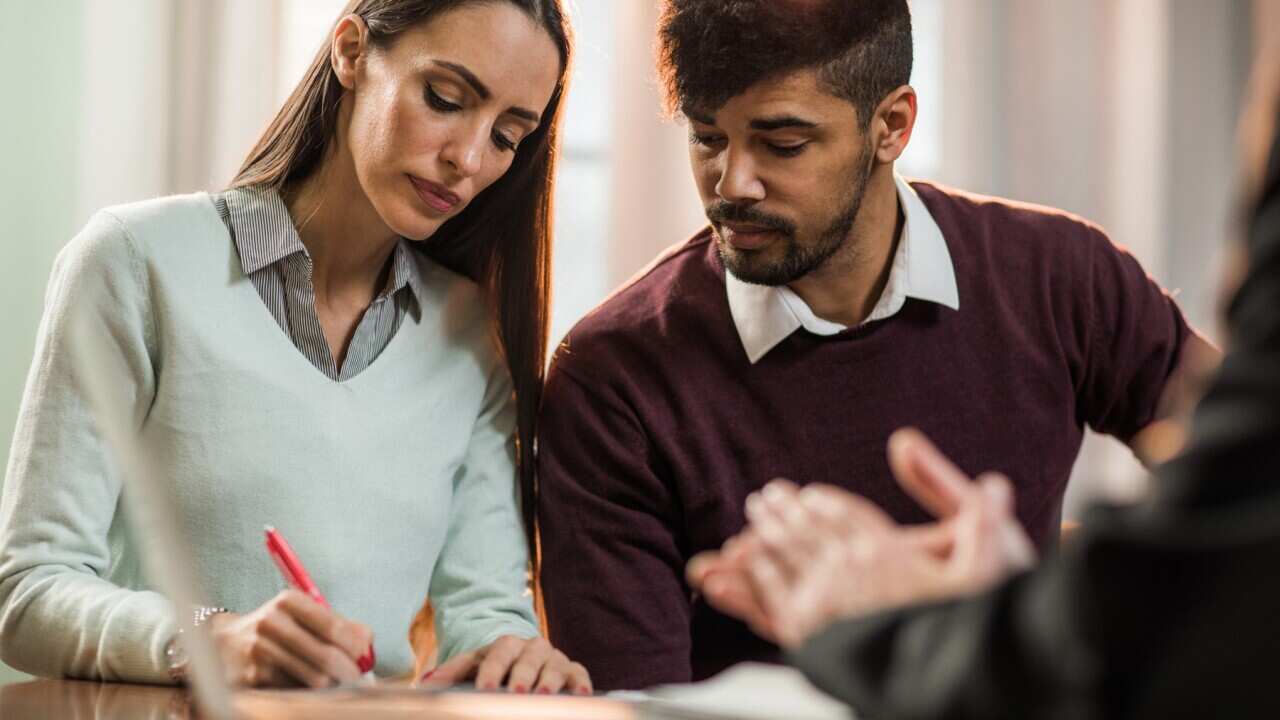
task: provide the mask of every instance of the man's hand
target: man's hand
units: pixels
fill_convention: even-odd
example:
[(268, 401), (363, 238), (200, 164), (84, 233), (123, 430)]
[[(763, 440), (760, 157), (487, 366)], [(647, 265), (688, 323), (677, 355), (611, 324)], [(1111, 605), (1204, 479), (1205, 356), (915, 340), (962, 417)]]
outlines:
[(1013, 515), (1010, 485), (1004, 477), (992, 474), (971, 482), (916, 430), (896, 432), (889, 444), (889, 462), (900, 485), (940, 520), (923, 526), (900, 526), (867, 499), (827, 485), (803, 488), (778, 480), (747, 500), (748, 528), (718, 551), (694, 558), (688, 569), (689, 580), (716, 607), (747, 622), (758, 634), (786, 646), (794, 646), (834, 620), (902, 604), (949, 597), (981, 590), (1034, 560), (1034, 550)]

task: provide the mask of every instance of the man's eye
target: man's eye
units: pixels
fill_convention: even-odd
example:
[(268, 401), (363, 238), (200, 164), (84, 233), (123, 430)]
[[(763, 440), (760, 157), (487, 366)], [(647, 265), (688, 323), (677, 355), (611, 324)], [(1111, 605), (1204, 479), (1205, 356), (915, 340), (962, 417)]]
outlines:
[(724, 141), (723, 136), (693, 132), (690, 135), (690, 143), (710, 147), (721, 145)]
[(804, 151), (808, 144), (807, 142), (790, 145), (783, 145), (771, 143), (766, 143), (769, 150), (774, 154), (780, 157), (792, 157), (797, 155)]
[(427, 101), (430, 106), (438, 111), (446, 113), (456, 112), (461, 110), (461, 106), (442, 97), (428, 84), (425, 91)]

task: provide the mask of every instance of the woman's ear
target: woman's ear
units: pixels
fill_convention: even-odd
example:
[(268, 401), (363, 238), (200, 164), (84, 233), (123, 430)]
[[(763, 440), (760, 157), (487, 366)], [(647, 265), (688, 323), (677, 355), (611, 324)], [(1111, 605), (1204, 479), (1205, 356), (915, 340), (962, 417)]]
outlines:
[(341, 85), (348, 90), (355, 88), (360, 62), (368, 47), (368, 27), (359, 15), (350, 14), (342, 18), (335, 27), (331, 45), (331, 62), (333, 70)]

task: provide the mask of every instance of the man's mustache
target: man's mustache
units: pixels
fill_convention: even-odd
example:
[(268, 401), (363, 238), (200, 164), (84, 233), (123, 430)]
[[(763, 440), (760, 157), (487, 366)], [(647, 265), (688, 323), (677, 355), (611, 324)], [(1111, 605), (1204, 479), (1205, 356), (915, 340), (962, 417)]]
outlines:
[(713, 223), (735, 222), (760, 226), (788, 235), (794, 235), (795, 229), (792, 223), (782, 218), (762, 212), (751, 207), (727, 202), (720, 202), (707, 207), (705, 211), (707, 218)]

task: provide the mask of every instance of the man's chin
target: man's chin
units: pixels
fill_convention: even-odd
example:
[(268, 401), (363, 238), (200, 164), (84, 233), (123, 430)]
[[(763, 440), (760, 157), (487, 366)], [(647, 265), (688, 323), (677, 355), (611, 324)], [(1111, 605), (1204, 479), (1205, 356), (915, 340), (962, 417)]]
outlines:
[(795, 279), (788, 277), (783, 263), (772, 261), (764, 255), (767, 250), (745, 250), (737, 249), (720, 244), (718, 249), (722, 261), (727, 271), (740, 281), (751, 284), (770, 286), (781, 286), (791, 282)]

